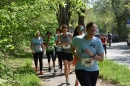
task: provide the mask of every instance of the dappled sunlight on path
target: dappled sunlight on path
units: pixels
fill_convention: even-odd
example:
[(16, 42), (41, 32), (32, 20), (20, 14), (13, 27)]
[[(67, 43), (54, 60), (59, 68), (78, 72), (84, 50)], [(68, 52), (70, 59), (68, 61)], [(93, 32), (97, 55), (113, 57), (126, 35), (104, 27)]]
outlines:
[[(43, 60), (43, 75), (39, 75), (38, 76), (39, 72), (37, 73), (38, 77), (42, 80), (41, 81), (42, 86), (67, 86), (65, 81), (65, 77), (63, 72), (61, 73), (60, 74), (60, 69), (59, 71), (57, 64), (58, 66), (58, 62), (56, 59), (56, 71), (57, 69), (56, 75), (54, 74), (53, 69), (53, 67), (51, 72), (48, 72), (48, 65), (47, 60), (45, 57)], [(70, 81), (70, 85), (68, 86), (74, 86), (75, 82), (75, 78), (74, 67), (72, 64), (71, 69), (71, 71), (69, 77)], [(101, 79), (98, 79), (97, 84), (96, 86), (113, 86), (113, 85), (103, 82)], [(34, 65), (33, 63), (33, 67), (34, 69)]]

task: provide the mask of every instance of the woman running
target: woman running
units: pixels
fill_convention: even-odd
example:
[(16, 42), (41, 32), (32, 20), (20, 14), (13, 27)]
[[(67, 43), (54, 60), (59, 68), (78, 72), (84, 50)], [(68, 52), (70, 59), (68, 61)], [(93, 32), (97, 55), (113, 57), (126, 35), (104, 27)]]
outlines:
[(53, 37), (51, 32), (47, 32), (47, 36), (45, 40), (46, 50), (46, 56), (47, 54), (49, 68), (48, 69), (49, 73), (51, 71), (50, 60), (52, 56), (53, 65), (54, 69), (54, 72), (56, 72), (55, 67), (55, 51), (54, 47), (55, 43), (55, 38)]
[[(61, 49), (62, 45), (58, 43), (57, 45), (56, 43), (56, 52), (58, 59), (59, 67), (61, 71), (59, 72), (62, 73), (62, 54)], [(61, 31), (60, 29), (56, 29), (56, 32), (55, 41), (57, 44), (58, 39), (59, 35), (60, 37)]]
[[(73, 39), (72, 43), (71, 50), (74, 56), (74, 57), (76, 60), (77, 61), (75, 69), (76, 76), (78, 80), (81, 85), (82, 86), (96, 86), (97, 79), (99, 74), (99, 70), (97, 61), (98, 61), (102, 62), (104, 58), (104, 51), (101, 40), (96, 37), (95, 38), (96, 28), (96, 24), (95, 24), (92, 22), (91, 22), (86, 25), (86, 29), (87, 35), (83, 36), (78, 36)], [(76, 49), (76, 53), (75, 51)]]
[[(77, 36), (84, 36), (84, 27), (82, 25), (78, 25), (75, 29), (74, 31), (73, 38)], [(75, 82), (75, 86), (78, 86), (78, 79), (76, 78)], [(73, 62), (74, 65), (76, 65), (76, 59), (74, 59)]]
[(62, 33), (59, 37), (57, 43), (61, 44), (62, 46), (62, 58), (64, 65), (64, 72), (66, 80), (66, 84), (69, 85), (70, 85), (69, 80), (70, 66), (72, 62), (73, 58), (70, 48), (71, 38), (72, 40), (72, 34), (68, 32), (67, 33), (68, 28), (67, 25), (63, 25), (62, 28)]
[(42, 58), (44, 51), (43, 39), (40, 37), (40, 33), (38, 30), (35, 35), (36, 36), (32, 38), (31, 45), (32, 53), (34, 57), (35, 70), (37, 73), (38, 69), (38, 58), (39, 60), (40, 66), (39, 64), (40, 68), (40, 74), (42, 75), (43, 74), (42, 69), (43, 65), (42, 60)]

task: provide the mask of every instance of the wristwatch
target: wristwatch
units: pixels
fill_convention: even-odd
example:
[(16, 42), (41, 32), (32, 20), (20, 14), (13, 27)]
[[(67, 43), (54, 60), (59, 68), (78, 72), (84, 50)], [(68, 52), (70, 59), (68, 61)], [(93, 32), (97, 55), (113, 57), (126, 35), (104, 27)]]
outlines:
[(96, 56), (95, 52), (94, 55), (95, 56), (91, 56), (92, 58)]

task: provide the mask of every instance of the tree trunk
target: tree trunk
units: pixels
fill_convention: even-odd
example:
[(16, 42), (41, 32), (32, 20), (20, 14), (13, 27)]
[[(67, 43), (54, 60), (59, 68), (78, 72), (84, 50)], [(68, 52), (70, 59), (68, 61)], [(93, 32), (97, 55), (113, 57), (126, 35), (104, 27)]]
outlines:
[(59, 27), (63, 25), (63, 24), (67, 24), (65, 25), (69, 26), (70, 17), (71, 17), (70, 5), (70, 1), (68, 0), (67, 3), (68, 4), (64, 7), (61, 5), (59, 5), (59, 13), (56, 14), (59, 26)]
[(80, 9), (81, 11), (81, 13), (79, 11), (78, 16), (78, 25), (83, 25), (84, 29), (85, 27), (84, 20), (84, 16), (80, 14), (82, 13), (85, 14), (85, 9)]

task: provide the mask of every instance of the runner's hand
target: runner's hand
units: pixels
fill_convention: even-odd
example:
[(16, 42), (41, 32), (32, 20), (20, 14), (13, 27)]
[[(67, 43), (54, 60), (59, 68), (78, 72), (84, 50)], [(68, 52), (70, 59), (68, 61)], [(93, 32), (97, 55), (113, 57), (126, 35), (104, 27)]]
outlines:
[(90, 56), (93, 56), (94, 54), (90, 49), (86, 49), (85, 52), (87, 54)]
[(67, 46), (70, 44), (67, 42), (63, 43)]

